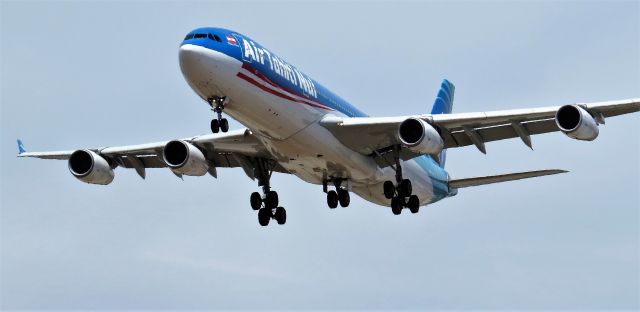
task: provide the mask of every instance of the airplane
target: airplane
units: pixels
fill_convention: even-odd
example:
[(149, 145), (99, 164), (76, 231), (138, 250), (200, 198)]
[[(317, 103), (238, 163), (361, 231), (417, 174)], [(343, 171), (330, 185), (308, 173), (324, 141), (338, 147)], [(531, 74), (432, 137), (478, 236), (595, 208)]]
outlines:
[[(206, 27), (196, 29), (188, 33), (179, 46), (179, 63), (182, 74), (189, 85), (214, 113), (210, 126), (212, 133), (180, 139), (136, 145), (47, 152), (27, 152), (22, 142), (18, 140), (18, 157), (67, 160), (70, 173), (82, 182), (103, 185), (112, 183), (116, 167), (133, 168), (142, 179), (146, 178), (146, 168), (169, 168), (177, 177), (210, 175), (217, 178), (217, 168), (242, 168), (248, 177), (257, 182), (262, 191), (250, 194), (250, 206), (257, 211), (259, 224), (266, 227), (272, 219), (279, 224), (286, 224), (286, 210), (280, 204), (278, 193), (272, 189), (270, 178), (274, 172), (294, 175), (306, 182), (322, 186), (329, 208), (349, 207), (351, 191), (371, 203), (389, 207), (394, 215), (399, 215), (406, 208), (412, 213), (417, 213), (421, 207), (455, 195), (461, 188), (563, 173), (564, 170), (541, 170), (453, 180), (445, 169), (447, 149), (473, 145), (486, 155), (485, 143), (518, 137), (527, 147), (532, 148), (531, 135), (560, 131), (572, 139), (590, 141), (595, 140), (606, 118), (640, 111), (640, 98), (592, 103), (582, 103), (536, 108), (452, 114), (455, 86), (447, 80), (443, 80), (430, 113), (395, 117), (371, 117), (330, 91), (279, 56), (245, 35), (227, 29)], [(229, 131), (229, 124), (223, 113), (235, 119), (246, 128)]]

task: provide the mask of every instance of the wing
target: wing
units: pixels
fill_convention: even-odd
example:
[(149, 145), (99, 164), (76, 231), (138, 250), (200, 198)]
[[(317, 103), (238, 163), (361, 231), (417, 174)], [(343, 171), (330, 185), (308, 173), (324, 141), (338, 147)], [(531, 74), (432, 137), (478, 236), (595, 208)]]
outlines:
[[(345, 118), (333, 116), (328, 116), (322, 120), (321, 124), (332, 132), (341, 142), (355, 151), (367, 155), (378, 155), (394, 146), (399, 145), (398, 130), (400, 124), (409, 118), (419, 118), (436, 127), (440, 132), (444, 142), (444, 148), (454, 148), (475, 144), (482, 152), (486, 152), (484, 143), (494, 141), (519, 137), (527, 146), (532, 147), (530, 136), (549, 132), (560, 131), (555, 122), (555, 115), (562, 106), (485, 112), (408, 116), (378, 118), (374, 117)], [(576, 104), (591, 114), (598, 123), (603, 124), (606, 118), (640, 111), (640, 98), (624, 100), (592, 103), (588, 104), (580, 103)], [(402, 159), (409, 159), (419, 155), (403, 147), (400, 155)]]
[[(200, 148), (207, 159), (212, 165), (209, 172), (216, 177), (215, 167), (242, 167), (250, 178), (254, 178), (252, 162), (256, 159), (272, 159), (271, 155), (251, 131), (247, 129), (242, 129), (220, 134), (210, 134), (181, 139)], [(141, 177), (145, 177), (145, 168), (162, 168), (167, 167), (162, 157), (162, 150), (169, 141), (158, 142), (135, 145), (89, 149), (121, 167), (135, 169)], [(18, 157), (27, 157), (64, 160), (68, 159), (75, 150), (44, 152), (26, 152), (23, 143), (18, 139), (19, 152)], [(273, 171), (288, 173), (285, 169), (276, 164)]]

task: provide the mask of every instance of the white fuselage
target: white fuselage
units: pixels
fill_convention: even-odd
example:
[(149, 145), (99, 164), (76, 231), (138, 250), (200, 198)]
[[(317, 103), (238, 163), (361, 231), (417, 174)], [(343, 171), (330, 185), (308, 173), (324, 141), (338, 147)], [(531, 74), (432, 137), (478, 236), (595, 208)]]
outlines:
[[(268, 91), (272, 87), (244, 68), (242, 62), (217, 51), (200, 46), (186, 44), (181, 46), (179, 54), (180, 67), (187, 82), (196, 93), (205, 100), (214, 96), (225, 96), (229, 99), (223, 111), (248, 128), (258, 137), (281, 166), (307, 183), (320, 184), (329, 177), (347, 179), (350, 189), (366, 200), (382, 205), (388, 206), (389, 200), (384, 197), (382, 183), (388, 180), (395, 181), (395, 171), (390, 167), (380, 168), (372, 157), (365, 156), (350, 149), (333, 136), (331, 132), (318, 123), (321, 119), (329, 115), (344, 116), (341, 112), (330, 111), (284, 99)], [(414, 194), (419, 197), (421, 205), (429, 203), (433, 197), (433, 190), (430, 178), (414, 161), (407, 161), (402, 163), (404, 176), (412, 181)], [(239, 72), (263, 86), (258, 86), (238, 77)]]

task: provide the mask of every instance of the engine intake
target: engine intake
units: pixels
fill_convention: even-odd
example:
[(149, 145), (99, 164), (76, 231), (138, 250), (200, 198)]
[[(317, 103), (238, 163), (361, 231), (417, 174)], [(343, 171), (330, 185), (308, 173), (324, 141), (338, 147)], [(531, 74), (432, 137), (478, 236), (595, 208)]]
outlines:
[(106, 159), (94, 152), (89, 150), (77, 150), (72, 153), (68, 161), (68, 167), (73, 176), (86, 183), (105, 185), (110, 184), (114, 178), (114, 172), (109, 163)]
[(398, 131), (398, 136), (401, 143), (413, 151), (422, 154), (437, 154), (442, 151), (444, 144), (440, 135), (436, 129), (422, 119), (412, 117), (407, 119), (400, 124)]
[(557, 125), (560, 130), (568, 136), (575, 139), (581, 140), (591, 141), (598, 137), (599, 132), (598, 125), (594, 118), (584, 109), (576, 105), (566, 105), (559, 108), (556, 114), (555, 119)]
[(167, 143), (163, 150), (163, 157), (164, 161), (170, 169), (176, 173), (193, 176), (201, 176), (207, 173), (209, 166), (207, 161), (202, 151), (193, 145), (185, 141), (179, 140), (175, 140)]

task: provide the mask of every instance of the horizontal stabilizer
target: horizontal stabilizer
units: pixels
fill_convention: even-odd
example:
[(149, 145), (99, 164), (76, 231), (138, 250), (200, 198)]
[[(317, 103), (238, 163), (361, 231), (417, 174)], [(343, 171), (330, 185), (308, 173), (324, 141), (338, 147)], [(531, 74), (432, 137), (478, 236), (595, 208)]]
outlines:
[(568, 171), (555, 169), (550, 170), (543, 170), (533, 171), (514, 173), (499, 175), (479, 177), (461, 179), (451, 180), (449, 182), (449, 186), (452, 188), (461, 188), (496, 183), (511, 181), (529, 178), (538, 177), (557, 174), (569, 172)]

